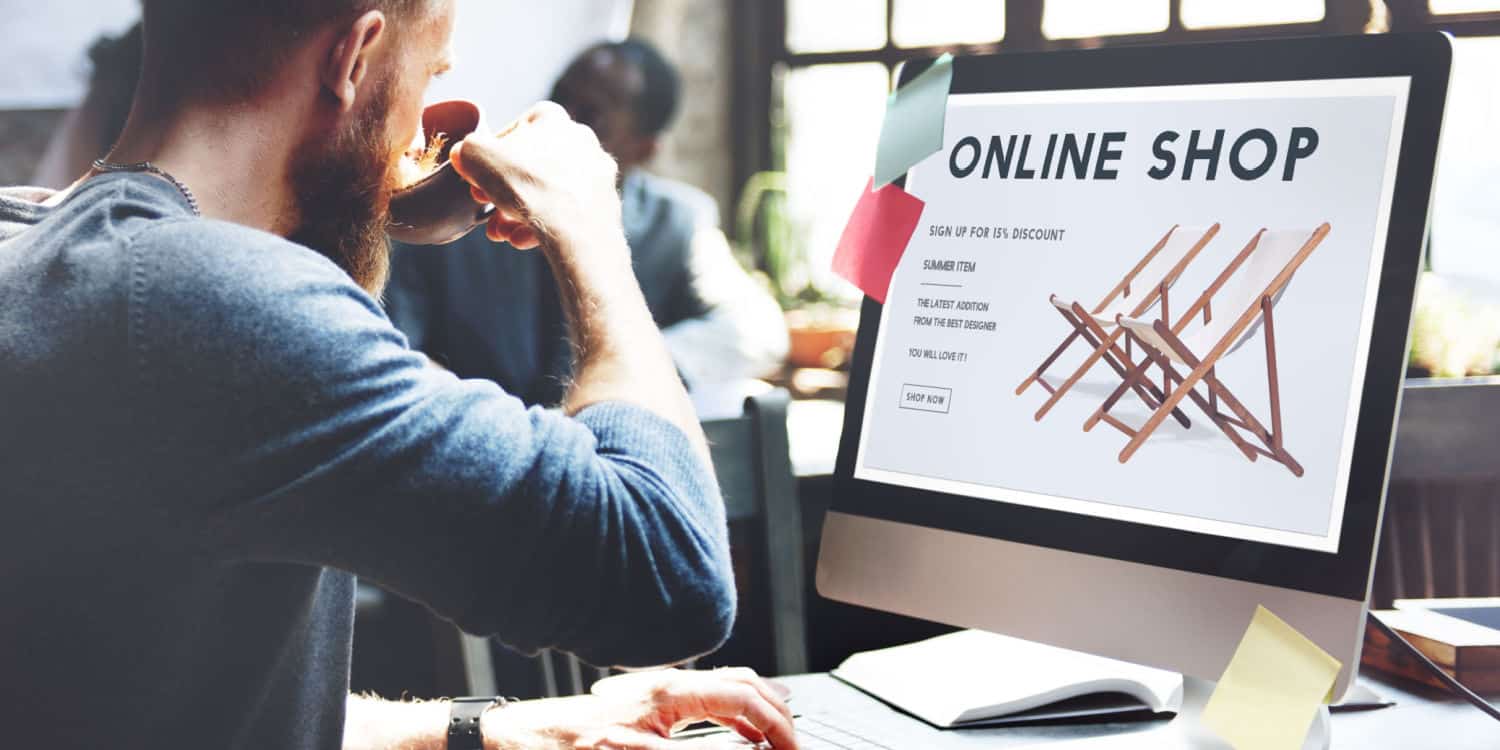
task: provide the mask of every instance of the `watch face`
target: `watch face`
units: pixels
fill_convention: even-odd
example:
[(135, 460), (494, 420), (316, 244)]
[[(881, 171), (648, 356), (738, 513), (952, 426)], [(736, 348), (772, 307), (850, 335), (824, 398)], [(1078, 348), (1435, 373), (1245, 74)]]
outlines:
[(482, 750), (483, 744), (480, 722), (483, 713), (491, 707), (505, 704), (502, 698), (461, 698), (450, 701), (450, 720), (447, 733), (447, 750)]

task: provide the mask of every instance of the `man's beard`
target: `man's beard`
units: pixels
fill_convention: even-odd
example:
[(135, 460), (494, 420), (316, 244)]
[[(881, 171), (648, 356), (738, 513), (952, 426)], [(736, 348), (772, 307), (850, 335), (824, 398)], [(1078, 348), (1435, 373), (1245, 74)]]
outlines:
[(390, 200), (397, 184), (396, 165), (386, 137), (386, 123), (392, 87), (386, 82), (378, 86), (370, 101), (347, 128), (335, 134), (331, 139), (312, 137), (297, 149), (291, 174), (293, 195), (300, 215), (300, 223), (289, 239), (324, 254), (345, 270), (359, 286), (378, 298), (383, 291), (389, 274), (389, 247), (386, 235)]

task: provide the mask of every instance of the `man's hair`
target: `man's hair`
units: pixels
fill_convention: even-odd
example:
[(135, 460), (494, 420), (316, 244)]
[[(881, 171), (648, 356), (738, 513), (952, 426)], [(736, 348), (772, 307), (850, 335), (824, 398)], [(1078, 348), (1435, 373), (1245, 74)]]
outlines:
[(276, 74), (290, 52), (325, 24), (352, 20), (369, 10), (381, 10), (395, 21), (418, 17), (433, 6), (436, 0), (142, 0), (148, 53), (158, 62), (158, 69), (150, 72), (176, 93), (189, 96), (204, 96), (221, 100), (239, 100), (255, 95)]
[(680, 99), (680, 79), (677, 69), (651, 44), (636, 37), (622, 41), (601, 43), (589, 51), (608, 50), (619, 55), (641, 73), (643, 84), (634, 101), (634, 108), (642, 135), (657, 135), (664, 131), (671, 122), (677, 111)]

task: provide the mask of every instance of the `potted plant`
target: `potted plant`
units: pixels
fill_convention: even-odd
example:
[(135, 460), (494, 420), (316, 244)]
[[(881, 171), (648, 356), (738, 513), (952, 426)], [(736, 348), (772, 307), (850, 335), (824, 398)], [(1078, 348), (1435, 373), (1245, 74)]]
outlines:
[(736, 244), (747, 267), (758, 269), (762, 279), (785, 312), (790, 340), (788, 364), (794, 368), (842, 369), (851, 354), (858, 322), (858, 311), (855, 305), (818, 285), (809, 263), (802, 234), (796, 231), (787, 209), (786, 174), (778, 171), (767, 171), (751, 176), (742, 191), (736, 217)]
[(1497, 357), (1500, 353), (1500, 304), (1482, 302), (1453, 281), (1429, 272), (1423, 274), (1418, 287), (1412, 322), (1412, 344), (1408, 366), (1408, 378), (1450, 379), (1494, 375), (1497, 371)]

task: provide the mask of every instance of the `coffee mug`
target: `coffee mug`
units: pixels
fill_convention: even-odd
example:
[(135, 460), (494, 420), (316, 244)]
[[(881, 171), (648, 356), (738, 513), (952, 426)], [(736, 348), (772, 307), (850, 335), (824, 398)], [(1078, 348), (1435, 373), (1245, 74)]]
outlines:
[(400, 188), (391, 198), (388, 233), (393, 239), (410, 244), (427, 245), (443, 244), (456, 240), (486, 221), (495, 210), (493, 206), (479, 204), (472, 197), (469, 184), (459, 176), (449, 159), (451, 148), (470, 134), (485, 128), (485, 119), (480, 105), (464, 100), (452, 100), (432, 104), (423, 111), (422, 132), (428, 141), (441, 135), (445, 140), (439, 153), (435, 170), (413, 184)]

